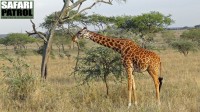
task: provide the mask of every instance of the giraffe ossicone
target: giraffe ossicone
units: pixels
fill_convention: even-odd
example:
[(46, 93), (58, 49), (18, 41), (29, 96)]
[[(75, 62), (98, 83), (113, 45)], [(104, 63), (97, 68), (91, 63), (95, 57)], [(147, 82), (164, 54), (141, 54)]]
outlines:
[[(106, 36), (90, 31), (85, 27), (83, 29), (78, 32), (75, 36), (77, 38), (87, 38), (99, 44), (112, 49), (116, 51), (121, 54), (122, 62), (127, 72), (128, 76), (128, 107), (132, 106), (131, 105), (132, 91), (133, 93), (133, 95), (135, 104), (137, 104), (136, 90), (134, 77), (133, 72), (142, 72), (147, 71), (153, 79), (155, 85), (156, 93), (156, 98), (158, 102), (159, 105), (160, 103), (160, 91), (162, 83), (162, 77), (159, 77), (159, 72), (161, 72), (161, 62), (160, 58), (157, 54), (153, 52), (140, 47), (141, 46), (139, 46), (131, 40), (129, 39), (113, 38)], [(72, 39), (75, 40), (77, 39)]]

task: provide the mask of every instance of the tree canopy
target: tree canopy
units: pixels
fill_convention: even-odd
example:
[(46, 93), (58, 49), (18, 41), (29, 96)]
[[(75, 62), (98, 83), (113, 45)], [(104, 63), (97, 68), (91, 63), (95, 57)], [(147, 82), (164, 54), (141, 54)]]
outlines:
[(200, 29), (190, 29), (192, 30), (184, 31), (181, 35), (181, 36), (183, 39), (190, 40), (194, 43), (192, 44), (197, 44), (200, 49)]
[(116, 25), (120, 28), (126, 29), (127, 30), (131, 30), (137, 33), (141, 33), (139, 34), (144, 35), (150, 33), (154, 33), (158, 32), (162, 30), (172, 23), (174, 21), (170, 18), (171, 16), (172, 15), (168, 15), (166, 16), (159, 12), (157, 12), (153, 11), (149, 13), (145, 13), (141, 15), (137, 16), (132, 16), (118, 17), (117, 20), (118, 21)]
[(35, 38), (31, 37), (30, 38), (27, 34), (17, 33), (12, 33), (10, 34), (6, 37), (1, 39), (1, 44), (5, 45), (6, 46), (10, 45), (18, 48), (24, 48), (26, 44), (35, 42), (37, 40)]

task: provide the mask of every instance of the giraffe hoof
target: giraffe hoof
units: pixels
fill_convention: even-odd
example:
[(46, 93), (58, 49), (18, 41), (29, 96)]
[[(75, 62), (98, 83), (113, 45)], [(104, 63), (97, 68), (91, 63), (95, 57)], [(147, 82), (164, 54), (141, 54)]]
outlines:
[(137, 104), (139, 103), (135, 102), (135, 106), (139, 105)]
[(128, 110), (131, 106), (131, 103), (128, 104)]
[(158, 106), (161, 106), (161, 104), (162, 103), (158, 102)]

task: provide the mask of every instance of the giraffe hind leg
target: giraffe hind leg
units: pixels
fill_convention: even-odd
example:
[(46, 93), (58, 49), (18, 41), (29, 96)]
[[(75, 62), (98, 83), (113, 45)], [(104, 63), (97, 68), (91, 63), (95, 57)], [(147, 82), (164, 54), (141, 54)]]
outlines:
[(158, 72), (157, 72), (153, 69), (148, 69), (148, 73), (150, 74), (153, 79), (155, 85), (156, 93), (156, 98), (158, 102), (159, 106), (160, 104), (160, 96), (159, 87), (161, 87), (160, 84), (161, 86), (158, 76)]

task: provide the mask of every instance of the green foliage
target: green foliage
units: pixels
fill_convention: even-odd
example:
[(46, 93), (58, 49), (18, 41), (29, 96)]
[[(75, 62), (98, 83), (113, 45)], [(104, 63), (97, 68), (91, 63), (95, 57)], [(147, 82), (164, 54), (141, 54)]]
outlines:
[(28, 36), (28, 35), (20, 33), (12, 33), (10, 34), (6, 37), (1, 39), (0, 43), (1, 41), (1, 45), (2, 44), (6, 46), (10, 45), (15, 47), (16, 49), (20, 49), (25, 48), (25, 45), (29, 43), (32, 43), (36, 41), (36, 39)]
[(190, 50), (191, 51), (196, 51), (197, 50), (195, 44), (193, 44), (193, 42), (185, 40), (177, 40), (179, 41), (175, 41), (171, 43), (172, 48), (173, 48), (177, 50), (181, 53), (185, 55), (183, 56), (187, 56)]
[(16, 58), (9, 58), (4, 56), (4, 59), (8, 60), (10, 63), (10, 65), (8, 66), (3, 65), (3, 67), (1, 69), (5, 78), (4, 79), (7, 85), (7, 94), (10, 99), (11, 97), (11, 100), (16, 100), (21, 101), (25, 100), (30, 97), (31, 93), (36, 89), (34, 85), (35, 83), (35, 78), (30, 70), (29, 65), (23, 60), (19, 58), (15, 59)]
[[(58, 12), (53, 12), (53, 13), (49, 15), (44, 18), (44, 22), (40, 24), (41, 27), (46, 29), (50, 29), (53, 24), (53, 23), (57, 18), (60, 14), (60, 11), (56, 11)], [(85, 23), (86, 18), (85, 14), (82, 13), (72, 19), (66, 19), (66, 22), (65, 20), (64, 24), (68, 24), (70, 26), (74, 26), (73, 22), (74, 24), (74, 22)], [(68, 16), (71, 17), (73, 15), (77, 13), (77, 11), (72, 10), (70, 11)]]
[(127, 16), (123, 17), (118, 17), (120, 18), (119, 21), (120, 19), (120, 24), (115, 24), (120, 28), (131, 30), (137, 33), (141, 33), (143, 35), (150, 33), (155, 33), (163, 30), (166, 26), (170, 25), (173, 21), (170, 17), (170, 15), (166, 16), (165, 16), (162, 14), (158, 12), (154, 12), (154, 11), (152, 12), (143, 14), (138, 16), (132, 17)]
[(117, 17), (116, 20), (117, 20), (115, 24), (117, 27), (122, 29), (129, 30), (133, 32), (137, 35), (139, 35), (143, 42), (142, 43), (143, 47), (146, 48), (145, 44), (152, 42), (148, 40), (153, 40), (151, 36), (148, 36), (161, 31), (165, 29), (164, 28), (172, 23), (173, 21), (170, 17), (171, 15), (166, 16), (158, 12), (153, 12), (155, 11), (148, 13), (147, 13), (137, 16), (127, 16)]
[(70, 44), (71, 42), (71, 38), (63, 35), (56, 35), (54, 39), (53, 37), (54, 41), (52, 42), (55, 43), (55, 44), (58, 48), (60, 54), (62, 50), (63, 54), (65, 52), (64, 45)]
[(135, 27), (130, 25), (134, 25), (133, 22), (135, 18), (135, 16), (118, 16), (113, 18), (115, 18), (114, 24), (119, 28), (123, 28), (121, 29), (129, 30), (133, 28), (131, 27)]
[(182, 32), (184, 33), (180, 36), (184, 39), (191, 40), (192, 42), (197, 43), (199, 48), (200, 48), (200, 29), (192, 29), (190, 30)]
[(43, 54), (44, 46), (45, 45), (43, 45), (38, 48), (40, 49), (35, 50), (36, 53), (42, 55)]
[(84, 49), (86, 46), (86, 41), (82, 39), (81, 40), (80, 39), (78, 43), (80, 47), (82, 49)]
[(79, 69), (80, 68), (78, 72), (83, 75), (85, 76), (84, 82), (87, 82), (93, 79), (98, 79), (98, 78), (102, 79), (105, 83), (107, 88), (107, 94), (108, 96), (108, 91), (107, 76), (111, 74), (113, 74), (116, 78), (120, 78), (122, 75), (123, 71), (121, 62), (121, 58), (120, 58), (119, 54), (114, 53), (114, 51), (110, 49), (103, 47), (98, 47), (96, 48), (91, 48), (90, 50), (86, 51), (85, 56), (80, 60), (81, 64), (79, 65)]
[(95, 26), (96, 26), (100, 29), (98, 30), (103, 30), (104, 29), (104, 25), (105, 26), (109, 27), (109, 24), (113, 23), (114, 19), (115, 18), (109, 17), (108, 17), (98, 14), (94, 14), (87, 16), (87, 23), (92, 25)]

